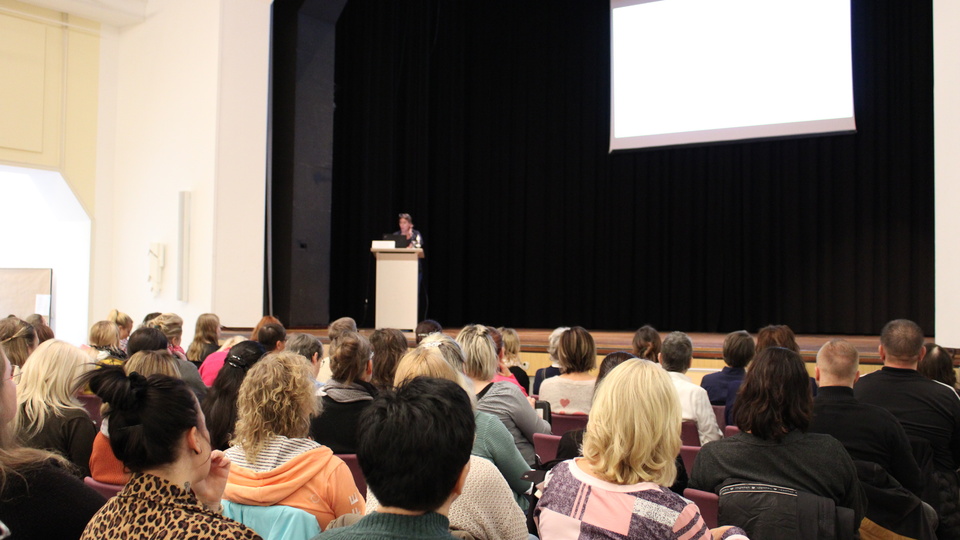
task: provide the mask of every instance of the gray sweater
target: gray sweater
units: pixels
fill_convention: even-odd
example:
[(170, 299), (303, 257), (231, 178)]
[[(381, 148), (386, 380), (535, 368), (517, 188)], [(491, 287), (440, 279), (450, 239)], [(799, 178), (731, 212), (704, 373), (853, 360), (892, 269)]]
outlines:
[(512, 435), (517, 447), (527, 464), (532, 465), (535, 461), (535, 451), (533, 445), (533, 433), (551, 434), (551, 425), (541, 418), (523, 395), (518, 386), (508, 382), (496, 382), (478, 402), (477, 410), (489, 413), (497, 416)]

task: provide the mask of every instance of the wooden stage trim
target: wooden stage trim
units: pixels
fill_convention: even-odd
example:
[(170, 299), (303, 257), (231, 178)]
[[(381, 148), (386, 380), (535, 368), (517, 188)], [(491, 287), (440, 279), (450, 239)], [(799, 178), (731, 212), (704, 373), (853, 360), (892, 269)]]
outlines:
[[(879, 336), (809, 335), (797, 335), (797, 341), (804, 359), (808, 363), (815, 362), (817, 352), (822, 345), (833, 338), (842, 338), (854, 345), (860, 353), (861, 365), (880, 365), (878, 350)], [(695, 368), (698, 360), (711, 360), (722, 361), (722, 345), (726, 334), (718, 333), (688, 333), (693, 343), (694, 348)], [(634, 331), (590, 331), (597, 344), (598, 353), (601, 357), (618, 350), (630, 351)], [(546, 354), (548, 338), (553, 329), (518, 329), (522, 353)], [(317, 336), (325, 343), (329, 343), (326, 329), (306, 328), (290, 328), (288, 333), (305, 333)], [(248, 328), (225, 328), (224, 337), (235, 334), (249, 335), (252, 329)], [(459, 333), (460, 328), (445, 328), (443, 332), (453, 338)], [(415, 342), (413, 332), (405, 332), (409, 346), (413, 346)], [(369, 337), (374, 329), (360, 329), (361, 333)]]

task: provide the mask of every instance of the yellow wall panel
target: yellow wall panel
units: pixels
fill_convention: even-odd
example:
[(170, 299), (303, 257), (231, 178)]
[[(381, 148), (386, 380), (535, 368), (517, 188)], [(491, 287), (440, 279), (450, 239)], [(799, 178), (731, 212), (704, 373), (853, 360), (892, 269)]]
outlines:
[(0, 82), (0, 127), (0, 147), (39, 153), (43, 151), (43, 142), (46, 52), (46, 29), (44, 25), (0, 14)]

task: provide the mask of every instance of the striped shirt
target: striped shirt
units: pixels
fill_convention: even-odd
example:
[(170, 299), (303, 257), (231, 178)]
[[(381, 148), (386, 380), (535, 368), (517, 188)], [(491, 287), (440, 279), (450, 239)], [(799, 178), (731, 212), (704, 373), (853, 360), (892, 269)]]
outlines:
[[(635, 539), (640, 540), (668, 539), (687, 540), (713, 538), (695, 504), (656, 484), (647, 482), (629, 485), (618, 485), (598, 479), (586, 473), (571, 460), (557, 465), (548, 476), (544, 493), (535, 512), (541, 540)], [(734, 527), (724, 535), (725, 540), (747, 539), (741, 530)]]
[(253, 462), (248, 461), (242, 447), (238, 445), (228, 449), (225, 453), (234, 465), (246, 468), (256, 472), (265, 472), (278, 468), (301, 454), (313, 449), (321, 447), (321, 445), (309, 439), (303, 438), (288, 438), (284, 436), (275, 436), (258, 454)]

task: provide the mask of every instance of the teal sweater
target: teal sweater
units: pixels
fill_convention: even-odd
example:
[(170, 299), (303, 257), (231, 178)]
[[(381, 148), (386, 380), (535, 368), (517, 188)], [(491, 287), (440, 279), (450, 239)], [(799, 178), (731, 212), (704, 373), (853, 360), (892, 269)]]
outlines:
[(531, 483), (520, 479), (530, 468), (517, 448), (513, 437), (497, 416), (488, 413), (477, 411), (475, 415), (476, 425), (476, 436), (473, 448), (472, 454), (486, 459), (494, 463), (503, 475), (513, 492), (514, 498), (525, 512), (528, 508), (528, 499), (523, 495), (531, 488)]
[(450, 534), (448, 517), (435, 513), (413, 516), (372, 512), (353, 525), (346, 527), (329, 530), (317, 536), (312, 540), (327, 540), (331, 539), (350, 540), (355, 539), (378, 540), (393, 540), (410, 538), (448, 540), (457, 538)]

